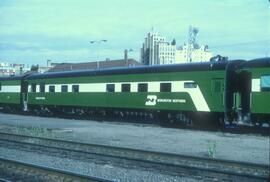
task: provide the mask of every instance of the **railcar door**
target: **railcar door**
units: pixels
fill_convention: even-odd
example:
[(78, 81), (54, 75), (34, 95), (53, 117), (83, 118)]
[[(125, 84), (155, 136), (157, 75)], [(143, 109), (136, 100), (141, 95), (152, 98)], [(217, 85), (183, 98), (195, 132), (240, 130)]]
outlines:
[(239, 72), (238, 75), (238, 90), (240, 94), (240, 107), (242, 108), (238, 108), (240, 118), (241, 117), (242, 122), (249, 123), (250, 121), (250, 115), (251, 107), (250, 109), (251, 103), (251, 72), (247, 70), (241, 70), (240, 74)]
[(27, 81), (23, 80), (22, 79), (21, 86), (21, 104), (23, 111), (27, 111), (28, 109), (28, 85)]
[(225, 94), (224, 101), (225, 99), (225, 120), (231, 123), (236, 120), (239, 125), (241, 123), (250, 124), (251, 120), (250, 118), (251, 112), (250, 114), (251, 108), (251, 73), (249, 69), (243, 69), (243, 67), (244, 61), (239, 60), (241, 61), (235, 61), (228, 64), (226, 68)]

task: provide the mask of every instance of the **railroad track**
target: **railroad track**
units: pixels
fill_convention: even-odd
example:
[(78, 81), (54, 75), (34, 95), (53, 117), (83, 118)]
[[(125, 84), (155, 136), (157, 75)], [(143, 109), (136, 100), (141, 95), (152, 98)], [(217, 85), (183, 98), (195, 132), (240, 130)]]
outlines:
[(257, 164), (225, 160), (221, 160), (189, 156), (166, 153), (139, 150), (127, 148), (115, 147), (109, 146), (68, 141), (28, 136), (4, 133), (0, 133), (0, 141), (11, 143), (20, 148), (20, 146), (29, 146), (30, 150), (42, 151), (50, 153), (52, 149), (55, 156), (56, 154), (55, 150), (63, 151), (58, 154), (60, 155), (64, 153), (66, 158), (72, 158), (84, 160), (103, 160), (104, 163), (108, 162), (114, 165), (119, 165), (123, 167), (137, 166), (141, 168), (156, 170), (163, 173), (184, 176), (191, 176), (196, 179), (214, 181), (212, 180), (225, 181), (266, 181), (269, 177), (269, 166)]
[[(78, 174), (68, 171), (66, 171), (39, 165), (27, 163), (19, 161), (1, 158), (0, 159), (0, 182), (22, 181), (46, 181), (50, 182), (69, 181), (92, 182), (113, 182), (108, 180), (107, 180), (95, 177)], [(2, 177), (4, 176), (5, 178)]]

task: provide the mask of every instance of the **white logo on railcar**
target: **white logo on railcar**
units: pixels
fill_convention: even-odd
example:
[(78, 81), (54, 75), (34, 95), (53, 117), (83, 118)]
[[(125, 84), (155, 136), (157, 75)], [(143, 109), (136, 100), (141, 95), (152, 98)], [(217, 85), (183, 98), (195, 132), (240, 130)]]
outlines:
[(156, 105), (157, 100), (157, 96), (155, 95), (148, 95), (146, 100), (145, 105), (149, 106), (153, 106)]
[(146, 100), (145, 105), (150, 106), (155, 106), (157, 102), (158, 103), (186, 103), (186, 100), (184, 99), (158, 99), (156, 95), (148, 95)]

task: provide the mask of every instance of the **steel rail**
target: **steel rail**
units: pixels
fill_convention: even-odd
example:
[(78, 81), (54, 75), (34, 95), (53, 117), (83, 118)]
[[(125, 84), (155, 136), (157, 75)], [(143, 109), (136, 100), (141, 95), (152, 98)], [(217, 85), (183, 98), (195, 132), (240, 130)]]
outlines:
[(232, 176), (241, 177), (248, 179), (260, 180), (262, 181), (266, 180), (269, 176), (269, 166), (267, 165), (242, 162), (227, 160), (214, 159), (202, 157), (198, 157), (183, 155), (151, 151), (147, 151), (135, 149), (126, 148), (94, 144), (85, 143), (55, 139), (37, 137), (0, 132), (0, 140), (12, 142), (17, 142), (21, 144), (27, 144), (56, 149), (65, 150), (73, 152), (80, 152), (86, 154), (92, 154), (124, 159), (161, 165), (177, 167), (188, 170), (207, 171), (207, 172)]
[[(40, 165), (33, 164), (15, 160), (0, 158), (0, 171), (1, 173), (10, 174), (14, 179), (14, 174), (16, 177), (16, 174), (20, 176), (20, 178), (38, 178), (39, 180), (46, 181), (52, 181), (50, 182), (59, 181), (71, 181), (92, 182), (113, 182), (108, 180), (91, 176), (85, 175), (80, 174), (69, 171), (63, 170), (58, 169)], [(10, 180), (8, 179), (0, 179), (0, 181), (8, 181)], [(19, 180), (23, 180), (25, 179), (21, 179)]]

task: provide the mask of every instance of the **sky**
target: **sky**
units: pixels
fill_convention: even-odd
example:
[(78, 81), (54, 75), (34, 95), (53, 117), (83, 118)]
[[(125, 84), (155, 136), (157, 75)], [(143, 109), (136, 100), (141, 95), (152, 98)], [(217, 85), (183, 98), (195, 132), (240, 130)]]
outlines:
[[(146, 35), (152, 29), (170, 41), (175, 38), (178, 47), (188, 40), (188, 29), (190, 25), (200, 28), (197, 38), (197, 42), (202, 45), (208, 45), (213, 54), (227, 56), (231, 59), (249, 59), (270, 56), (270, 0), (169, 0), (163, 1), (147, 0), (0, 0), (0, 62), (33, 64), (45, 65), (48, 58), (54, 62), (83, 62), (109, 59), (123, 59), (125, 49), (132, 49), (128, 56), (139, 61), (141, 47)], [(90, 41), (97, 41), (91, 45)], [(99, 41), (104, 39), (108, 42)]]

